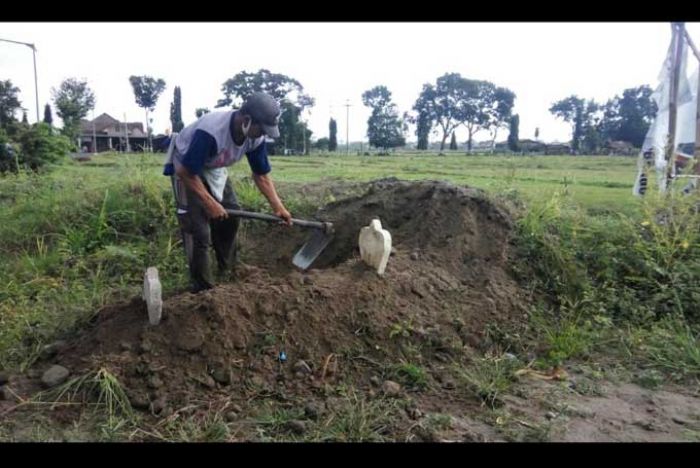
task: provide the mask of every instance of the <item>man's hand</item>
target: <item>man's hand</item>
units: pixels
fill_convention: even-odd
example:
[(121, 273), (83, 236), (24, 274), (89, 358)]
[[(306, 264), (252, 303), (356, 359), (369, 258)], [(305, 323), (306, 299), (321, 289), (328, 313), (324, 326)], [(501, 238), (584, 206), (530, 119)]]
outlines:
[(224, 208), (220, 203), (216, 202), (212, 202), (206, 206), (207, 215), (208, 215), (210, 219), (221, 220), (227, 218), (228, 214)]
[(292, 219), (291, 215), (288, 211), (284, 206), (282, 206), (275, 210), (274, 214), (284, 219), (286, 225), (291, 226), (292, 224)]

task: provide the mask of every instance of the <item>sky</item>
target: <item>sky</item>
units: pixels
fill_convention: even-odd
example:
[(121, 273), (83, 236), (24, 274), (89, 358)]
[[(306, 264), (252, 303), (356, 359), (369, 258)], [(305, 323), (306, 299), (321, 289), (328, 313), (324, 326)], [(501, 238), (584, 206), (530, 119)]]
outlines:
[[(188, 124), (196, 120), (195, 109), (203, 106), (214, 110), (223, 82), (242, 71), (254, 72), (263, 68), (295, 78), (315, 100), (315, 106), (304, 114), (314, 138), (327, 137), (329, 117), (337, 119), (339, 143), (345, 142), (348, 126), (350, 141), (365, 141), (369, 108), (362, 105), (361, 94), (376, 85), (387, 85), (400, 112), (410, 111), (424, 83), (433, 83), (446, 72), (456, 72), (467, 78), (491, 81), (516, 93), (514, 112), (520, 115), (520, 138), (534, 138), (535, 128), (540, 128), (540, 140), (567, 141), (571, 133), (570, 125), (556, 119), (548, 110), (552, 103), (573, 94), (602, 103), (627, 88), (646, 84), (654, 87), (671, 38), (671, 23), (216, 23), (0, 23), (0, 38), (36, 44), (40, 119), (46, 102), (51, 103), (51, 89), (70, 76), (86, 80), (96, 96), (95, 116), (105, 112), (120, 120), (145, 122), (145, 112), (136, 105), (128, 76), (148, 75), (164, 79), (167, 85), (152, 116), (154, 133), (163, 133), (170, 127), (169, 112), (174, 86), (181, 86), (183, 121)], [(34, 74), (31, 48), (0, 41), (0, 80), (9, 79), (21, 89), (20, 98), (31, 122), (36, 121)], [(696, 43), (700, 44), (700, 23), (686, 23), (687, 30)], [(457, 141), (467, 141), (466, 128), (457, 129)], [(476, 141), (490, 139), (483, 131), (475, 136)], [(497, 140), (505, 139), (508, 131), (503, 129)], [(412, 127), (408, 140), (416, 140)]]

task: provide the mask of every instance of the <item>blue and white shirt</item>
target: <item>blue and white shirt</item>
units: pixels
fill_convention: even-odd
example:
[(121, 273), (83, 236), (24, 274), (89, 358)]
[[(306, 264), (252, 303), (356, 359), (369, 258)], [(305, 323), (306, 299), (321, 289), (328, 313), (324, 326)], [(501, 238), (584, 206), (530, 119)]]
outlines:
[(223, 191), (228, 175), (226, 167), (239, 162), (245, 153), (252, 172), (259, 175), (263, 175), (271, 172), (264, 135), (256, 139), (246, 138), (242, 145), (235, 145), (230, 129), (232, 120), (237, 112), (232, 110), (207, 113), (198, 120), (184, 128), (175, 138), (169, 148), (164, 169), (164, 175), (174, 175), (177, 166), (184, 166), (190, 173), (202, 176), (207, 182), (215, 198), (220, 201), (223, 199)]

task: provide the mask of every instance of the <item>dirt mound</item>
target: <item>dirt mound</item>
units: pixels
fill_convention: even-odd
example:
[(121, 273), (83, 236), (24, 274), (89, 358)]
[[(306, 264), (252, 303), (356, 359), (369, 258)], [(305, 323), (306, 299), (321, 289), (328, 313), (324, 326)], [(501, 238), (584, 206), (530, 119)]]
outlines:
[[(149, 327), (144, 303), (139, 299), (102, 309), (91, 328), (69, 344), (52, 362), (60, 362), (76, 374), (100, 366), (107, 367), (119, 377), (135, 406), (163, 411), (218, 394), (241, 401), (267, 396), (301, 395), (321, 391), (329, 382), (350, 381), (355, 385), (368, 385), (372, 375), (388, 378), (399, 363), (415, 364), (427, 370), (429, 379), (439, 379), (444, 363), (464, 352), (465, 347), (481, 347), (487, 325), (522, 322), (526, 299), (509, 272), (512, 222), (508, 214), (489, 202), (479, 191), (438, 182), (410, 182), (383, 180), (371, 184), (364, 195), (333, 203), (320, 210), (316, 218), (334, 222), (337, 231), (334, 240), (309, 272), (301, 273), (292, 268), (290, 259), (308, 235), (308, 231), (279, 227), (246, 229), (242, 240), (246, 264), (239, 269), (237, 280), (201, 294), (183, 294), (164, 300), (164, 318), (160, 326)], [(360, 262), (357, 241), (359, 230), (377, 216), (391, 233), (395, 250), (381, 279)]]

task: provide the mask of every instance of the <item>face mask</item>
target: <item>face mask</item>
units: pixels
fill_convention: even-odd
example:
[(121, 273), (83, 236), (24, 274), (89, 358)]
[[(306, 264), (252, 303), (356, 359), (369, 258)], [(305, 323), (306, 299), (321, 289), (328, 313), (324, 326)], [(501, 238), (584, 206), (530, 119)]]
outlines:
[(252, 119), (247, 119), (248, 123), (247, 126), (244, 122), (242, 125), (242, 130), (244, 137), (248, 138), (248, 132), (252, 124)]

